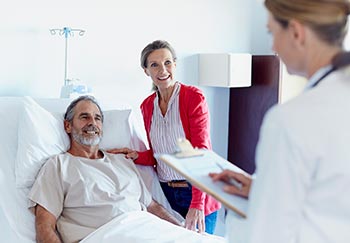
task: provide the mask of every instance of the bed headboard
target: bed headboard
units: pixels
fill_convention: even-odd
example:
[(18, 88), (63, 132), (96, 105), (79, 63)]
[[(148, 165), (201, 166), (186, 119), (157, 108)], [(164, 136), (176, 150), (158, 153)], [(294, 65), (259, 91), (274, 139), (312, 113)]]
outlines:
[(280, 90), (280, 61), (278, 57), (274, 55), (252, 55), (252, 86), (245, 88), (230, 88), (229, 124), (228, 161), (230, 161), (247, 172), (252, 174), (255, 170), (255, 152), (258, 140), (260, 128), (265, 114), (268, 109), (279, 102)]

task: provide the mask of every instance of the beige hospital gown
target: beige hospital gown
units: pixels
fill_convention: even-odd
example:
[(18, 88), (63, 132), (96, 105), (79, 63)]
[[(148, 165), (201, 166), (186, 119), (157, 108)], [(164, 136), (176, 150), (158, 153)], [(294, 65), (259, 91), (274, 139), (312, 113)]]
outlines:
[(30, 203), (30, 207), (40, 204), (50, 212), (57, 218), (57, 228), (64, 242), (76, 242), (82, 239), (102, 225), (119, 215), (125, 212), (144, 210), (151, 202), (152, 198), (141, 178), (138, 171), (132, 161), (127, 159), (121, 154), (117, 155), (104, 152), (104, 158), (92, 160), (85, 158), (72, 156), (68, 153), (57, 155), (50, 158), (41, 169), (35, 182), (29, 194)]

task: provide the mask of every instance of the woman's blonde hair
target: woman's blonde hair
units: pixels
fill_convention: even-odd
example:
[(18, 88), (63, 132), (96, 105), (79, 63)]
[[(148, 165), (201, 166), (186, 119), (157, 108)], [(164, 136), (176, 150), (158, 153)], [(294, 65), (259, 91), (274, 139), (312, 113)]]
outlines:
[(285, 28), (287, 27), (290, 20), (293, 19), (297, 20), (308, 26), (324, 41), (332, 45), (342, 46), (344, 38), (347, 32), (347, 18), (350, 12), (350, 4), (349, 0), (265, 0), (265, 6), (279, 23)]

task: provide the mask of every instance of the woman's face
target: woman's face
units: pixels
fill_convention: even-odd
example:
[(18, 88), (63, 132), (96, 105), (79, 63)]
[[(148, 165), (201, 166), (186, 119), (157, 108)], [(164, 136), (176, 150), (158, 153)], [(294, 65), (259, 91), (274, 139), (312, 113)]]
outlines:
[(289, 73), (292, 74), (302, 74), (304, 65), (302, 56), (302, 52), (300, 50), (298, 42), (298, 35), (295, 28), (289, 24), (286, 28), (283, 28), (281, 24), (277, 22), (271, 13), (269, 15), (267, 27), (273, 38), (273, 43), (272, 50), (277, 53), (283, 62), (286, 66)]
[(150, 76), (153, 82), (159, 89), (166, 88), (170, 86), (174, 83), (174, 78), (176, 66), (176, 62), (173, 59), (171, 52), (165, 48), (161, 48), (163, 49), (158, 49), (154, 51), (148, 56), (147, 61), (147, 66), (144, 70), (147, 75)]

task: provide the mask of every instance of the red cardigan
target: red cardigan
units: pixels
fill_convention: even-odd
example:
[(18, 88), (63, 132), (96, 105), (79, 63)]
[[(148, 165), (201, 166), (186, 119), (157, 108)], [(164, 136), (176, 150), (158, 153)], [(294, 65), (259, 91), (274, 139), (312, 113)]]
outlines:
[[(180, 83), (181, 86), (179, 96), (179, 103), (180, 117), (186, 137), (194, 147), (201, 148), (211, 149), (209, 125), (209, 112), (205, 98), (201, 91), (197, 88), (193, 86), (188, 86)], [(155, 165), (156, 161), (153, 156), (152, 146), (150, 143), (150, 131), (156, 93), (153, 93), (142, 102), (141, 109), (148, 140), (150, 146), (150, 150), (138, 152), (139, 156), (135, 161), (135, 163), (143, 165)], [(192, 199), (190, 208), (194, 208), (204, 210), (205, 216), (217, 210), (221, 207), (221, 204), (213, 198), (195, 187), (192, 187)]]

